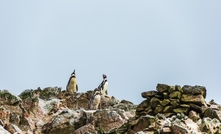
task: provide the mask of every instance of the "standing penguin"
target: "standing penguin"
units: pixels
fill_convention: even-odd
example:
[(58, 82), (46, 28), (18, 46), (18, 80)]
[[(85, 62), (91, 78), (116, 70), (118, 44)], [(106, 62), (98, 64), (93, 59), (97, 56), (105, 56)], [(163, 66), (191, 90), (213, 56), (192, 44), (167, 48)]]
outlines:
[(101, 100), (101, 98), (100, 91), (98, 91), (96, 90), (94, 94), (91, 98), (88, 105), (89, 110), (97, 110), (100, 104)]
[(104, 73), (103, 76), (103, 80), (99, 86), (98, 85), (98, 89), (101, 91), (101, 95), (108, 95), (108, 90), (107, 92), (108, 86), (107, 77)]
[(75, 70), (74, 70), (70, 77), (66, 87), (66, 90), (71, 93), (74, 93), (78, 91), (78, 87), (75, 73)]

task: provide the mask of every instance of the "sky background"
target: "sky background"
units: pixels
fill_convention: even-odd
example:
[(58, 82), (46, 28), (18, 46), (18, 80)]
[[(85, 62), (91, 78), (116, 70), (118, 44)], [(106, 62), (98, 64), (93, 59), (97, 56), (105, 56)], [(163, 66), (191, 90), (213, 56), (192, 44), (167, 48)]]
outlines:
[(51, 86), (55, 86), (62, 87), (64, 91), (69, 77), (75, 68), (80, 92), (84, 92), (95, 89), (102, 81), (102, 74), (106, 74), (109, 82), (109, 95), (114, 96), (120, 100), (125, 99), (133, 102), (138, 105), (143, 99), (140, 94), (145, 91), (155, 90), (158, 83), (164, 83), (170, 85), (198, 85), (205, 86), (207, 90), (207, 101), (214, 99), (217, 103), (221, 104), (221, 10), (221, 0), (207, 1), (208, 0), (183, 1), (153, 1), (133, 0), (99, 1), (98, 0), (88, 1), (65, 0), (29, 1), (24, 0), (14, 1), (2, 0), (0, 3), (0, 89), (7, 89), (12, 93), (17, 95), (26, 89), (35, 89), (39, 87), (43, 88)]

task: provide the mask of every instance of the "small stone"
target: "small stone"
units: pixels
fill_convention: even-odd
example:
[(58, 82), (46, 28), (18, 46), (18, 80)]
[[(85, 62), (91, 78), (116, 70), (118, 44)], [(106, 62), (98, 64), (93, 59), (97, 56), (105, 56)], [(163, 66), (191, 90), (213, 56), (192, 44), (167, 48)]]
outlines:
[(163, 113), (169, 113), (173, 112), (173, 107), (171, 106), (166, 106), (163, 111)]
[(159, 93), (156, 91), (148, 91), (146, 92), (142, 92), (141, 95), (143, 98), (152, 97), (153, 97)]
[(176, 113), (182, 113), (187, 114), (189, 108), (177, 108), (172, 110)]
[(170, 93), (169, 97), (173, 99), (180, 99), (181, 97), (181, 93), (179, 91), (175, 91), (175, 92)]
[(199, 114), (192, 110), (188, 113), (190, 114), (187, 116), (195, 122), (197, 122), (200, 118)]
[(171, 105), (175, 108), (180, 105), (180, 103), (179, 99), (171, 99), (170, 102)]
[(170, 100), (168, 99), (163, 99), (165, 100), (161, 101), (161, 105), (164, 106), (168, 105), (170, 102)]
[(158, 98), (154, 97), (150, 100), (151, 108), (155, 109), (157, 105), (161, 104), (160, 103), (160, 100)]
[(167, 134), (171, 133), (171, 129), (168, 127), (164, 127), (162, 130), (162, 134), (166, 134), (169, 133)]
[(155, 114), (160, 113), (163, 111), (163, 107), (161, 105), (157, 105), (157, 106), (154, 111)]

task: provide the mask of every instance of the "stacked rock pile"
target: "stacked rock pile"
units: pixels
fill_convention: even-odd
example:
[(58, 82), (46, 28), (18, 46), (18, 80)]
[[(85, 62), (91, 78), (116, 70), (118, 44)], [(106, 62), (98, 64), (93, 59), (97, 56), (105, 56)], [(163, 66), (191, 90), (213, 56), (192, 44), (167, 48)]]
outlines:
[(147, 115), (151, 115), (155, 116), (156, 114), (161, 113), (165, 115), (167, 117), (174, 115), (178, 113), (182, 113), (186, 115), (188, 115), (191, 110), (195, 111), (200, 114), (201, 118), (204, 114), (208, 107), (205, 100), (206, 96), (206, 88), (202, 86), (192, 86), (186, 85), (181, 88), (179, 85), (171, 86), (164, 84), (158, 84), (156, 88), (157, 91), (150, 91), (144, 92), (140, 95), (144, 98), (146, 99), (138, 105), (136, 111), (136, 117), (139, 118), (140, 116)]

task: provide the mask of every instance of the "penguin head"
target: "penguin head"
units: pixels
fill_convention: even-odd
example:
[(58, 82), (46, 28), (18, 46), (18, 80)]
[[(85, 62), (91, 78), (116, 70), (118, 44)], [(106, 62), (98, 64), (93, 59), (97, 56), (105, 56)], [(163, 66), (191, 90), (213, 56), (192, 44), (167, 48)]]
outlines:
[(75, 71), (75, 69), (71, 75), (71, 77), (76, 77)]
[(104, 73), (103, 75), (103, 79), (107, 78), (107, 77)]

